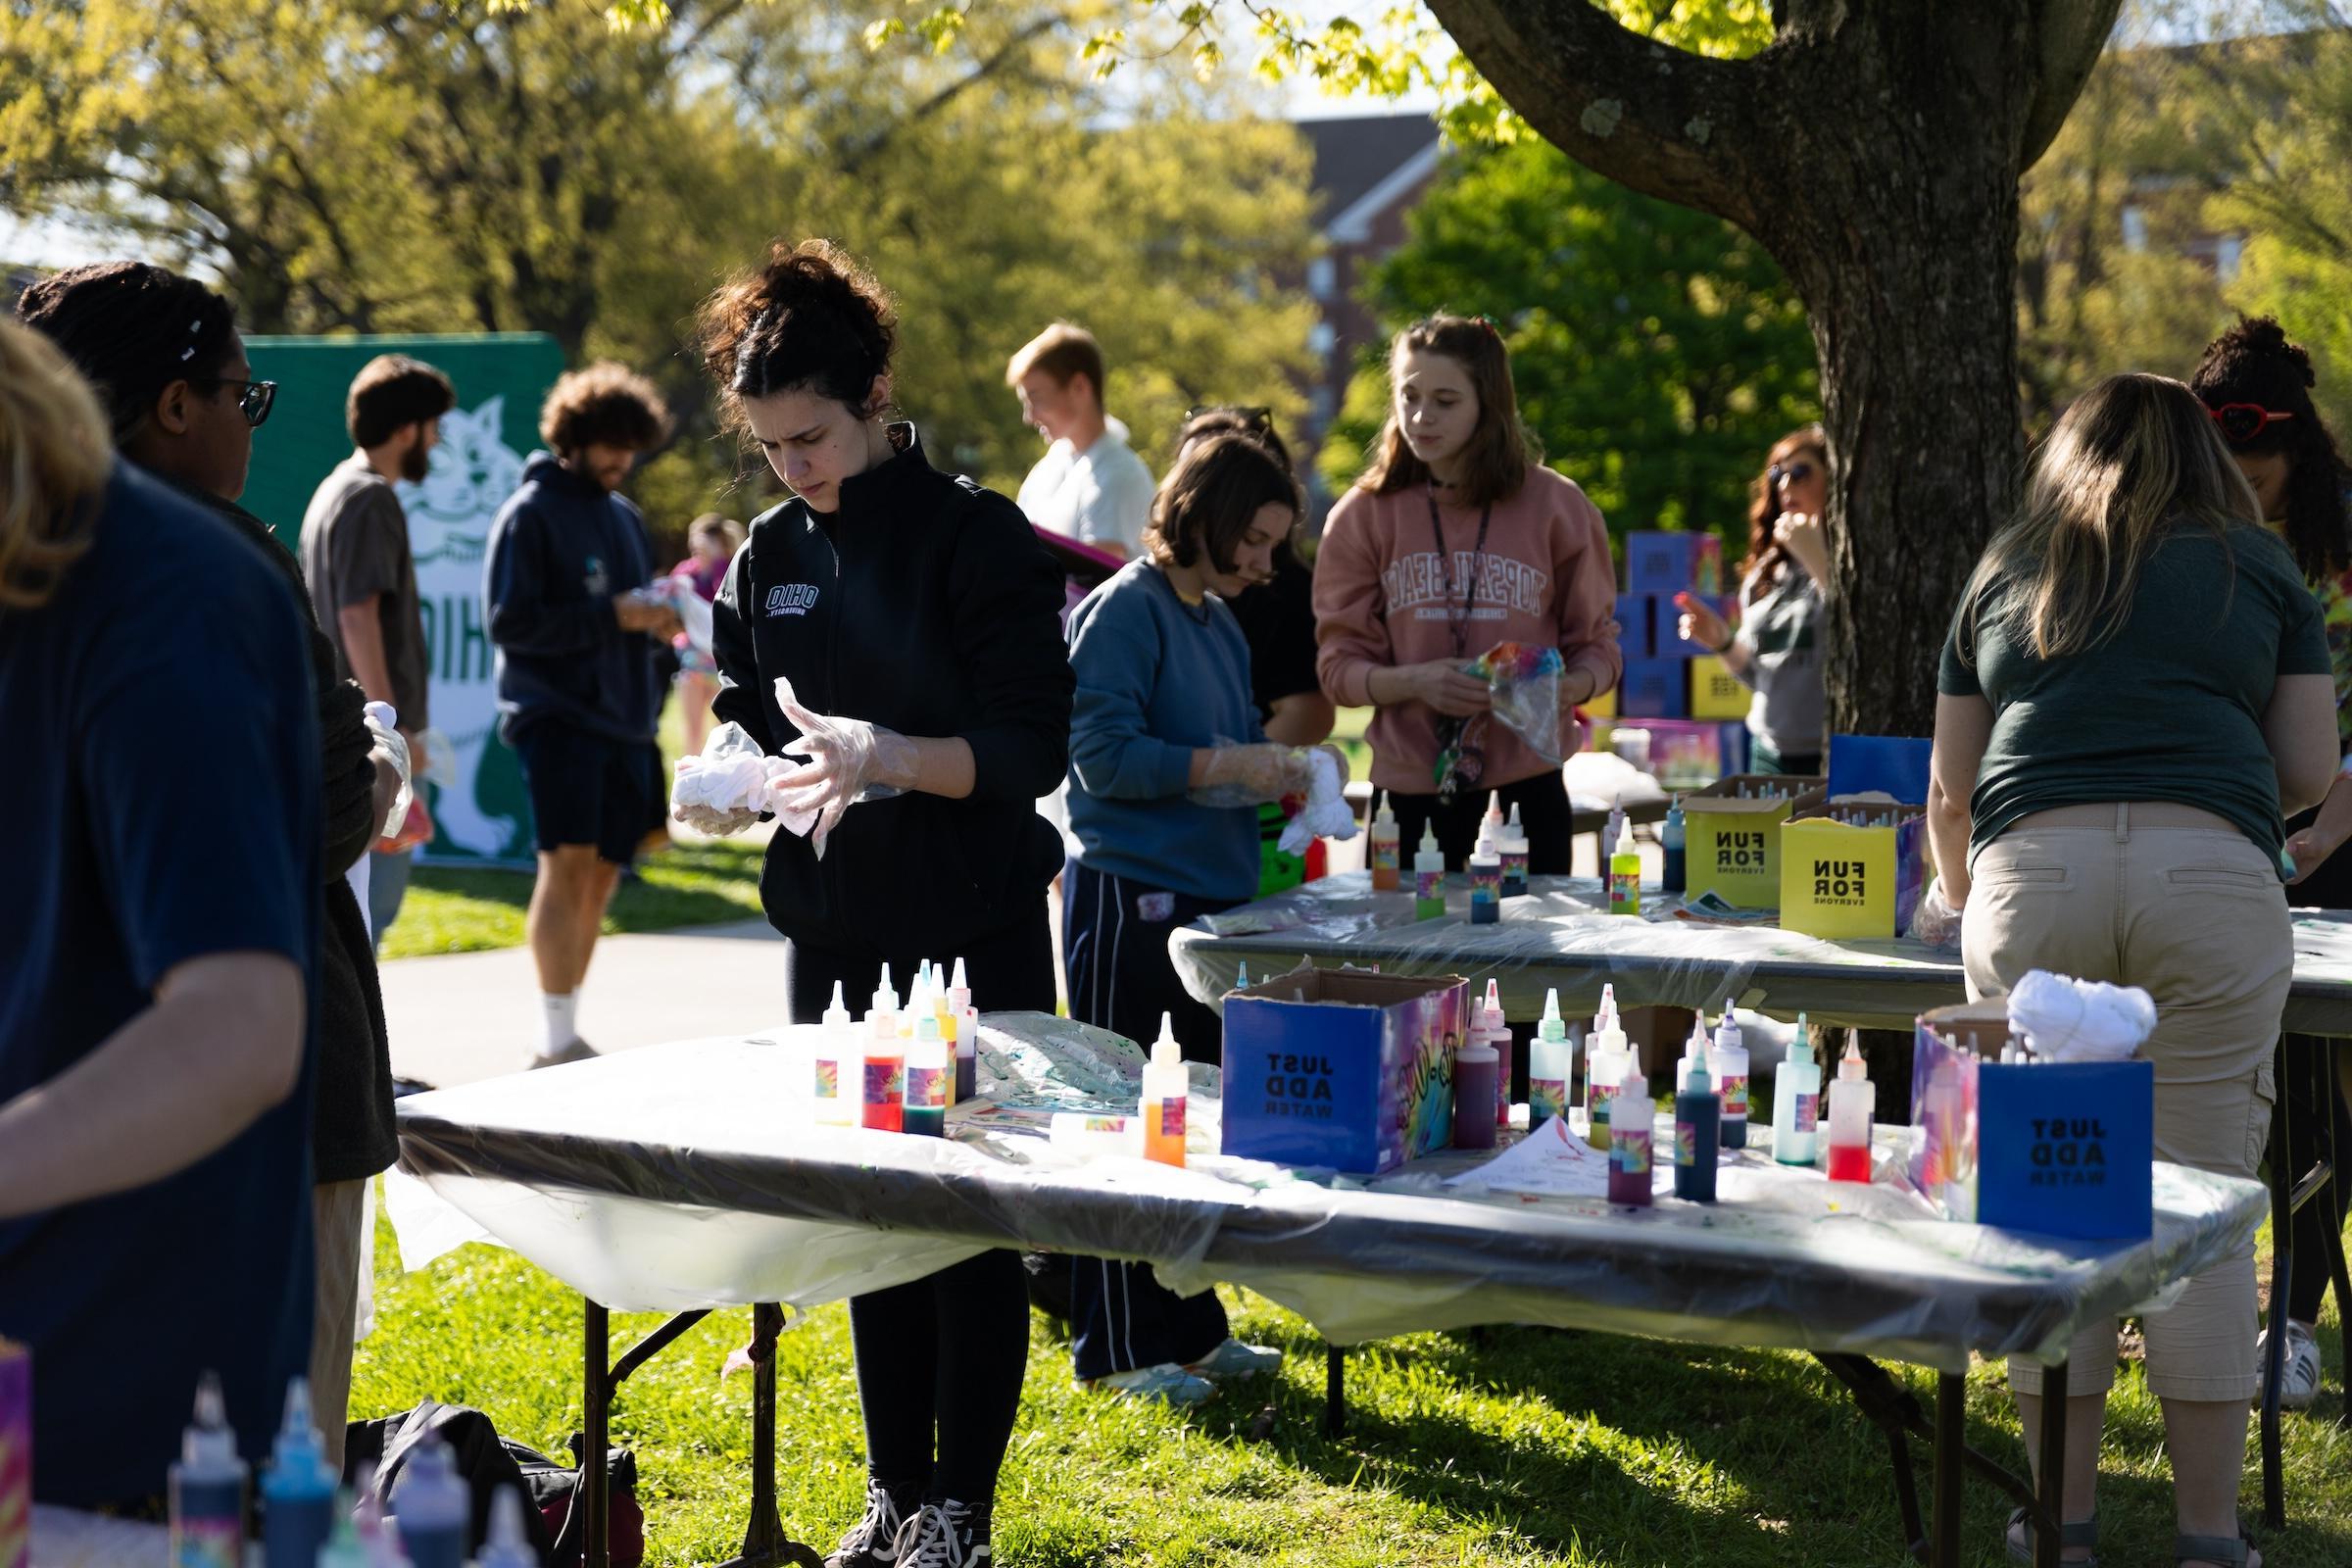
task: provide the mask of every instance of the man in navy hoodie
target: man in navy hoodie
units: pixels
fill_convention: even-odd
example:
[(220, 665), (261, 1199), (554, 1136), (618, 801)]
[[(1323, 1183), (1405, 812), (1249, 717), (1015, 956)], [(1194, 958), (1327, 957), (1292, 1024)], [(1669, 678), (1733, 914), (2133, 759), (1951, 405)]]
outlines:
[(561, 377), (543, 407), (540, 429), (548, 448), (528, 460), (522, 485), (500, 512), (491, 532), (485, 570), (486, 624), (493, 648), (501, 735), (518, 753), (536, 822), (538, 872), (525, 925), (542, 991), (544, 1029), (535, 1067), (595, 1055), (577, 1030), (577, 998), (612, 890), (642, 841), (664, 821), (667, 791), (655, 735), (665, 685), (669, 639), (680, 629), (674, 612), (631, 595), (654, 579), (651, 543), (639, 510), (617, 493), (639, 454), (662, 443), (670, 425), (663, 401), (651, 383), (616, 364), (600, 363)]

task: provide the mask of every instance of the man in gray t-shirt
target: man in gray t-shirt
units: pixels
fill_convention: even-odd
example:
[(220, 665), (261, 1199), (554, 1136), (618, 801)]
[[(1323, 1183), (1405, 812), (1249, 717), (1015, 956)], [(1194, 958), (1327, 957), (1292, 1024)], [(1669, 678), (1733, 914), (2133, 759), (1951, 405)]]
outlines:
[[(393, 706), (411, 750), (413, 771), (420, 778), (427, 762), (420, 737), (429, 724), (427, 674), (429, 660), (407, 523), (393, 481), (422, 481), (438, 435), (438, 421), (455, 404), (454, 388), (438, 369), (402, 356), (382, 356), (368, 363), (354, 380), (347, 401), (347, 426), (357, 449), (318, 486), (305, 514), (300, 543), (302, 564), (320, 624), (335, 645), (340, 662), (370, 698)], [(376, 942), (396, 916), (409, 879), (413, 850), (378, 852), (369, 855), (368, 911), (370, 931)]]

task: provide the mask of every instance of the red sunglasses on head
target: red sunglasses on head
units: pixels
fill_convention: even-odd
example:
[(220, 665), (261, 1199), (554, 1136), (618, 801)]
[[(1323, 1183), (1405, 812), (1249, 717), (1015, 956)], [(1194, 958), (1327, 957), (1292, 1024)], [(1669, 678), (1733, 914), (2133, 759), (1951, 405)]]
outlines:
[(2227, 439), (2234, 445), (2250, 440), (2274, 422), (2289, 420), (2296, 416), (2290, 412), (2275, 412), (2252, 403), (2232, 403), (2211, 408), (2207, 411)]

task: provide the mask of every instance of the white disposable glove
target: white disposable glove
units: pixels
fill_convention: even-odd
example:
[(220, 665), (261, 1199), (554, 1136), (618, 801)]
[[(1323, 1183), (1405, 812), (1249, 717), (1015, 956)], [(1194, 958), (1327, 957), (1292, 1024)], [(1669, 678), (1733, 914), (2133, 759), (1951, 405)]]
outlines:
[(1939, 878), (1932, 880), (1922, 896), (1910, 922), (1909, 933), (1911, 937), (1934, 948), (1957, 951), (1960, 945), (1963, 913), (1953, 909), (1945, 898)]
[(1312, 749), (1266, 742), (1216, 745), (1199, 783), (1187, 790), (1187, 799), (1198, 805), (1221, 808), (1249, 807), (1279, 800), (1288, 795), (1307, 793), (1312, 783)]
[(757, 822), (765, 807), (765, 792), (770, 779), (787, 765), (780, 759), (766, 758), (741, 726), (730, 721), (713, 732), (701, 755), (677, 760), (670, 800), (673, 818), (703, 833), (724, 836), (740, 832)]
[(786, 752), (787, 759), (805, 759), (773, 778), (767, 798), (789, 831), (807, 835), (820, 859), (832, 830), (852, 805), (903, 793), (915, 785), (920, 757), (913, 742), (894, 731), (858, 718), (814, 713), (799, 703), (788, 679), (779, 676), (774, 684), (780, 710), (803, 733)]

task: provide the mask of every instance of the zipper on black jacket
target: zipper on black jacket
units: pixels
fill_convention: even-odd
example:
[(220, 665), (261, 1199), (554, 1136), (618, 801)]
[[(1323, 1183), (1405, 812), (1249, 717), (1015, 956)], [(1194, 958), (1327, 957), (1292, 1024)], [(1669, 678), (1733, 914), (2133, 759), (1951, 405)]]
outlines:
[[(825, 664), (827, 684), (824, 709), (838, 710), (838, 651), (840, 627), (842, 623), (845, 569), (841, 547), (821, 526), (815, 523), (811, 514), (810, 528), (827, 543), (835, 568), (834, 610), (828, 629)], [(819, 858), (820, 877), (825, 888), (836, 928), (846, 936), (848, 930), (847, 911), (842, 893), (837, 858), (830, 866)]]

